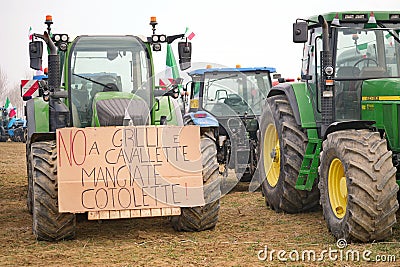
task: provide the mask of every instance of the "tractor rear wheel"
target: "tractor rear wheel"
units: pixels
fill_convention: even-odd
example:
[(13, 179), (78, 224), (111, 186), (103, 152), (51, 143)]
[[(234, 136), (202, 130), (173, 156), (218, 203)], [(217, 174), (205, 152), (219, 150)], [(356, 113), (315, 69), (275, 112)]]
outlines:
[(57, 170), (57, 156), (56, 141), (44, 141), (42, 142), (33, 143), (31, 147), (32, 159), (33, 196), (33, 232), (37, 240), (52, 241), (67, 240), (75, 237), (76, 215), (69, 213), (59, 213), (58, 206), (58, 193)]
[(208, 132), (201, 135), (201, 147), (202, 163), (203, 167), (202, 171), (203, 179), (203, 185), (205, 205), (201, 206), (185, 208), (181, 208), (181, 215), (171, 217), (172, 224), (175, 230), (180, 231), (201, 231), (215, 228), (218, 220), (220, 205), (221, 190), (220, 187), (221, 181), (219, 175), (219, 166), (217, 160), (217, 151), (214, 138), (212, 132)]
[(306, 134), (302, 128), (296, 123), (293, 111), (286, 95), (277, 95), (268, 98), (268, 105), (262, 113), (260, 127), (261, 131), (260, 154), (260, 171), (261, 187), (267, 206), (278, 212), (284, 211), (290, 213), (302, 212), (314, 209), (318, 206), (319, 196), (318, 188), (316, 181), (311, 191), (299, 190), (295, 188), (296, 182), (303, 159), (308, 139)]
[(337, 239), (352, 240), (366, 242), (377, 240), (384, 240), (392, 235), (392, 227), (396, 222), (396, 212), (399, 206), (397, 199), (398, 186), (396, 182), (396, 170), (392, 162), (392, 153), (387, 148), (387, 141), (381, 138), (379, 133), (366, 130), (351, 130), (332, 132), (323, 143), (323, 150), (320, 155), (319, 184), (321, 195), (320, 201), (323, 209), (323, 213), (329, 229)]
[(26, 144), (26, 152), (27, 172), (27, 208), (29, 213), (32, 214), (33, 210), (33, 186), (32, 167), (32, 155), (30, 151), (30, 148), (28, 144)]

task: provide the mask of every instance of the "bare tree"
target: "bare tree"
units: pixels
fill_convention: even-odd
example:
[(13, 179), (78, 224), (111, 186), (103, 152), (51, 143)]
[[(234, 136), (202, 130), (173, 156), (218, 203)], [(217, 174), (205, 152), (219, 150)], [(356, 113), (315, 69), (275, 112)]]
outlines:
[(23, 113), (24, 107), (24, 103), (21, 96), (20, 89), (20, 85), (18, 84), (13, 85), (15, 86), (10, 86), (7, 94), (9, 98), (12, 105), (16, 108), (17, 116), (18, 117), (22, 117), (24, 112)]
[(24, 114), (23, 113), (24, 107), (24, 103), (21, 96), (20, 85), (21, 84), (15, 84), (11, 85), (6, 74), (2, 68), (0, 66), (0, 106), (4, 106), (5, 104), (6, 98), (8, 97), (12, 105), (12, 106), (16, 108), (17, 116), (21, 118)]
[(0, 106), (3, 106), (7, 95), (9, 93), (7, 92), (8, 86), (8, 79), (6, 74), (2, 69), (0, 65)]

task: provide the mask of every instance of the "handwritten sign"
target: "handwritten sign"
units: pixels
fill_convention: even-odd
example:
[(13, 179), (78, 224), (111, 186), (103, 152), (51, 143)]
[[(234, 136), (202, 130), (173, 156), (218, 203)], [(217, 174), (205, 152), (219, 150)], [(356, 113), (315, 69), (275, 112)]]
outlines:
[(198, 126), (129, 126), (125, 127), (67, 128), (57, 130), (57, 158), (59, 212), (76, 212), (174, 207), (187, 207), (204, 205), (201, 155), (200, 150), (200, 131)]

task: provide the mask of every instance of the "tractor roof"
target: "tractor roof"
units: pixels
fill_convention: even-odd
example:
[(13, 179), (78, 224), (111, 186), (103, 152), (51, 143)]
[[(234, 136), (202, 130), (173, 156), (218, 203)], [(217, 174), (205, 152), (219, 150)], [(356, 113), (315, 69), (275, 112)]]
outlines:
[(274, 73), (276, 72), (276, 68), (270, 67), (252, 67), (250, 68), (212, 68), (200, 69), (194, 70), (189, 73), (189, 75), (204, 75), (205, 73), (224, 72), (246, 72), (265, 71), (269, 71), (270, 73)]
[[(341, 12), (333, 12), (321, 14), (325, 19), (328, 23), (333, 21), (336, 15), (338, 15), (338, 19), (342, 22), (367, 23), (372, 12), (377, 22), (378, 21), (383, 22), (400, 23), (400, 11), (339, 11)], [(308, 17), (309, 25), (313, 25), (318, 24), (318, 15)]]

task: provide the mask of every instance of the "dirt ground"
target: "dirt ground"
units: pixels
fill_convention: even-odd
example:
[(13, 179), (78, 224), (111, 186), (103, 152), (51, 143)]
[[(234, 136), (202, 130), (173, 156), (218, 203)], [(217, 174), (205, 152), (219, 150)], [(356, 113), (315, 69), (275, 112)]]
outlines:
[[(400, 223), (395, 224), (393, 237), (386, 242), (362, 244), (349, 244), (346, 248), (338, 249), (335, 240), (328, 231), (321, 211), (295, 215), (276, 213), (265, 206), (264, 199), (259, 191), (249, 192), (247, 183), (240, 183), (228, 194), (221, 199), (221, 205), (219, 222), (214, 230), (194, 233), (175, 232), (167, 218), (154, 218), (122, 220), (89, 221), (82, 219), (77, 224), (77, 236), (75, 240), (56, 243), (39, 242), (35, 240), (31, 229), (32, 219), (26, 207), (26, 181), (25, 144), (8, 142), (0, 145), (0, 266), (217, 266), (364, 266), (369, 265), (363, 258), (373, 260), (372, 264), (377, 265), (376, 260), (386, 260), (378, 266), (400, 266)], [(348, 251), (359, 254), (359, 260), (355, 256)], [(315, 252), (316, 258), (312, 257), (311, 251)]]

